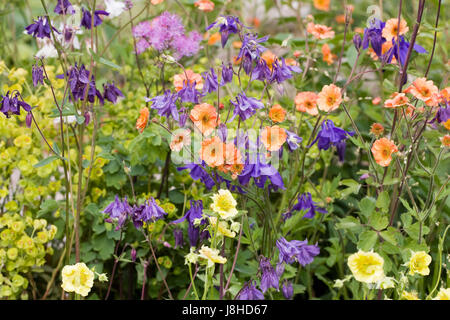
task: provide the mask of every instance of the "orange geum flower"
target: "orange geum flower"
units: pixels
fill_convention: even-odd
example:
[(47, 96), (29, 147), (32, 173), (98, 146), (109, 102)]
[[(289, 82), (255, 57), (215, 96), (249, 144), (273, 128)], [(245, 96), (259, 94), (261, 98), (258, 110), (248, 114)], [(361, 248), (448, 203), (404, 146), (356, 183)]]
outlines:
[(342, 101), (342, 97), (341, 90), (340, 88), (333, 84), (329, 85), (325, 85), (322, 89), (320, 93), (318, 95), (317, 104), (319, 109), (326, 112), (330, 112), (338, 108)]
[(221, 38), (221, 36), (219, 32), (216, 32), (209, 36), (208, 41), (208, 45), (213, 45), (218, 42)]
[(293, 52), (294, 57), (299, 58), (302, 54), (302, 52), (298, 50), (297, 50)]
[(286, 114), (286, 110), (279, 105), (280, 104), (276, 104), (272, 106), (272, 107), (269, 111), (269, 117), (272, 121), (276, 123), (283, 122), (285, 118)]
[(215, 6), (213, 2), (209, 0), (199, 0), (194, 3), (195, 8), (196, 7), (198, 7), (198, 9), (204, 12), (210, 12), (214, 10), (214, 6)]
[(174, 84), (176, 91), (180, 91), (186, 83), (188, 80), (188, 84), (191, 84), (195, 82), (196, 84), (195, 88), (198, 90), (202, 90), (203, 88), (203, 79), (200, 74), (195, 73), (191, 70), (186, 68), (185, 72), (183, 72), (174, 76), (173, 84)]
[(151, 0), (151, 4), (156, 5), (161, 3), (165, 1), (163, 0)]
[(240, 49), (242, 46), (242, 42), (240, 41), (233, 41), (232, 44), (233, 47), (237, 49)]
[(425, 102), (426, 105), (431, 106), (437, 106), (439, 101), (439, 92), (438, 88), (434, 85), (432, 80), (427, 80), (423, 76), (422, 78), (418, 78), (403, 92), (412, 94), (416, 98), (420, 100)]
[(291, 58), (286, 58), (285, 61), (286, 65), (291, 66), (299, 66), (299, 64), (295, 59)]
[(386, 100), (384, 106), (386, 108), (397, 108), (404, 105), (409, 105), (409, 100), (405, 93), (401, 93), (395, 92), (391, 97), (391, 99)]
[(206, 136), (210, 135), (219, 123), (220, 125), (220, 119), (217, 113), (215, 107), (207, 103), (203, 103), (194, 106), (190, 113), (190, 118), (197, 128)]
[(306, 112), (311, 115), (316, 116), (314, 115), (318, 115), (317, 100), (318, 97), (316, 93), (307, 91), (303, 92), (301, 92), (296, 95), (295, 99), (296, 109), (301, 112)]
[(374, 105), (378, 105), (381, 101), (381, 97), (378, 96), (378, 97), (373, 98), (372, 100), (372, 104)]
[(446, 135), (440, 138), (440, 139), (442, 143), (443, 146), (446, 147), (450, 147), (450, 135)]
[(325, 11), (329, 11), (330, 7), (330, 0), (314, 0), (314, 7), (319, 10)]
[(448, 130), (450, 130), (450, 117), (448, 120), (443, 123), (444, 127)]
[(278, 126), (274, 126), (272, 127), (266, 127), (262, 130), (261, 135), (261, 142), (263, 143), (267, 150), (272, 152), (274, 151), (278, 151), (282, 146), (285, 142), (287, 138), (287, 135), (285, 129), (281, 128)]
[(205, 161), (206, 164), (212, 168), (224, 165), (225, 157), (225, 145), (219, 137), (215, 136), (211, 138), (202, 141), (201, 147), (199, 152), (201, 160)]
[(277, 56), (270, 51), (271, 50), (267, 50), (261, 55), (261, 59), (263, 59), (266, 63), (270, 70), (272, 70), (274, 62), (278, 60)]
[(384, 130), (384, 127), (379, 123), (373, 123), (373, 125), (371, 127), (370, 133), (371, 133), (377, 137), (383, 134)]
[(400, 24), (400, 28), (398, 28), (399, 26), (398, 19), (396, 18), (392, 18), (394, 19), (390, 19), (386, 22), (385, 26), (382, 31), (382, 35), (386, 40), (390, 42), (393, 39), (397, 39), (397, 34), (399, 35), (403, 35), (407, 33), (409, 29), (407, 26), (407, 22), (403, 19), (401, 19)]
[(326, 42), (322, 47), (321, 49), (323, 57), (323, 61), (330, 65), (333, 63), (335, 58), (337, 58), (338, 57), (334, 54), (332, 54), (331, 50), (328, 44)]
[(243, 169), (244, 165), (240, 151), (233, 143), (225, 143), (224, 146), (224, 164), (218, 167), (219, 170), (225, 173), (231, 172), (234, 180), (238, 174), (240, 174)]
[(182, 129), (172, 135), (172, 137), (170, 145), (170, 149), (173, 151), (179, 152), (184, 146), (189, 146), (191, 142), (190, 130), (188, 129)]
[(326, 27), (328, 26), (317, 24), (312, 23), (314, 22), (309, 22), (307, 25), (307, 32), (312, 34), (316, 39), (329, 39), (334, 38), (335, 34), (331, 27)]
[(398, 152), (398, 149), (394, 143), (394, 142), (386, 138), (382, 138), (377, 140), (376, 140), (373, 145), (371, 150), (376, 162), (380, 165), (384, 167), (388, 166), (392, 160), (392, 153)]
[(149, 109), (146, 107), (145, 107), (140, 110), (140, 115), (136, 123), (136, 129), (137, 129), (142, 133), (146, 127), (148, 122), (149, 116)]

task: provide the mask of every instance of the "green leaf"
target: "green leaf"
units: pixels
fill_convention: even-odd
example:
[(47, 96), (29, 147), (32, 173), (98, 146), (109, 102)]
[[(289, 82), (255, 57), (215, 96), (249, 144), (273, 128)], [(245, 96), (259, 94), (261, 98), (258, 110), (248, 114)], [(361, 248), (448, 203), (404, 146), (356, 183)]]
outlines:
[(121, 67), (114, 63), (97, 55), (92, 49), (91, 47), (89, 50), (95, 61), (101, 63), (110, 67), (114, 69), (119, 70), (121, 69)]
[(388, 228), (388, 230), (382, 231), (380, 234), (380, 235), (383, 239), (389, 243), (393, 244), (391, 245), (395, 245), (397, 244), (396, 237), (396, 230), (393, 228)]
[(377, 241), (378, 236), (376, 232), (372, 230), (368, 230), (363, 232), (362, 232), (359, 237), (358, 245), (357, 245), (359, 250), (360, 249), (364, 251), (368, 251), (374, 248), (375, 245)]
[(382, 209), (383, 211), (387, 211), (389, 209), (390, 201), (389, 193), (387, 191), (383, 191), (378, 197), (377, 201), (376, 202), (376, 207)]
[[(417, 222), (405, 228), (404, 228), (408, 235), (415, 240), (419, 240), (420, 226), (420, 224), (421, 223)], [(422, 237), (427, 234), (430, 231), (428, 227), (424, 225), (422, 227)]]
[(337, 229), (350, 229), (357, 228), (361, 227), (360, 221), (356, 218), (351, 216), (348, 216), (339, 220), (341, 221), (337, 223), (336, 226)]
[(370, 220), (370, 224), (375, 230), (380, 231), (384, 229), (388, 226), (389, 222), (388, 216), (383, 214), (380, 212), (376, 212), (376, 211), (371, 215)]
[(340, 180), (340, 185), (343, 185), (349, 187), (341, 191), (341, 196), (344, 197), (345, 197), (353, 193), (357, 194), (359, 191), (361, 186), (359, 183), (352, 179), (345, 179), (341, 181)]
[(59, 157), (55, 155), (53, 155), (46, 158), (44, 159), (32, 166), (35, 168), (38, 168), (49, 164), (55, 160), (59, 159)]
[(374, 210), (376, 206), (376, 201), (374, 198), (370, 197), (364, 197), (359, 204), (360, 209), (362, 214), (368, 218), (372, 213)]

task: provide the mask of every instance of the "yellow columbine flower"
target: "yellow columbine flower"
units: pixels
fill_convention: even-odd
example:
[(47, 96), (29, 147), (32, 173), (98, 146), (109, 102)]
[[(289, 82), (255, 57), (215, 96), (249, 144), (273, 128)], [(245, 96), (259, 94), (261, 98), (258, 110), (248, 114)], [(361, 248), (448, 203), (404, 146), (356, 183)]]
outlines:
[(385, 275), (383, 270), (384, 260), (379, 254), (372, 252), (365, 252), (360, 250), (360, 251), (351, 255), (348, 259), (348, 265), (352, 273), (357, 281), (368, 283), (375, 283), (384, 279)]
[(435, 298), (432, 300), (450, 300), (450, 288), (446, 288), (448, 289), (441, 288), (439, 292)]
[(238, 210), (236, 208), (237, 203), (229, 190), (220, 189), (218, 193), (212, 196), (213, 202), (211, 205), (211, 209), (218, 214), (222, 218), (227, 220), (233, 218), (238, 214)]
[(424, 276), (429, 275), (430, 271), (428, 267), (432, 260), (431, 256), (429, 255), (424, 251), (420, 251), (418, 252), (412, 252), (412, 254), (408, 265), (410, 269), (409, 273), (410, 275), (414, 275), (415, 273), (419, 273), (419, 274)]
[(216, 217), (209, 217), (210, 223), (212, 227), (212, 231), (213, 229), (215, 232), (216, 228), (217, 228), (218, 233), (227, 237), (234, 238), (236, 235), (237, 234), (229, 229), (228, 230), (228, 226), (227, 222), (223, 221), (220, 221), (217, 227), (217, 219)]
[(403, 291), (402, 294), (401, 298), (407, 300), (421, 300), (418, 297), (416, 292), (411, 292)]
[(206, 259), (208, 262), (208, 267), (212, 267), (215, 263), (223, 264), (227, 262), (226, 258), (219, 255), (219, 250), (217, 249), (213, 249), (203, 245), (201, 249), (199, 251), (199, 257)]
[(74, 292), (83, 296), (87, 296), (91, 289), (93, 285), (94, 276), (94, 272), (89, 269), (84, 263), (78, 263), (74, 265), (67, 265), (63, 268), (62, 273), (62, 278), (63, 282), (61, 286), (67, 292)]

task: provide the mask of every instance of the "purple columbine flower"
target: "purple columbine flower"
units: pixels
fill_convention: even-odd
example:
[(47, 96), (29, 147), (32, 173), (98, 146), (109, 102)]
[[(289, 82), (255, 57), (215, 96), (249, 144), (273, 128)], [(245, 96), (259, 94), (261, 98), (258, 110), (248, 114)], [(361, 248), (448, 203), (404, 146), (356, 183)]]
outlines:
[(189, 169), (191, 178), (195, 181), (200, 179), (200, 180), (205, 186), (208, 190), (212, 190), (211, 189), (215, 184), (214, 180), (212, 178), (204, 168), (205, 165), (206, 167), (206, 163), (203, 160), (202, 165), (201, 165), (194, 163), (186, 164), (185, 166), (176, 168), (179, 171)]
[(271, 264), (269, 258), (265, 258), (263, 255), (260, 260), (260, 264), (259, 264), (261, 272), (261, 280), (260, 287), (263, 293), (264, 293), (271, 287), (272, 287), (278, 291), (279, 291), (279, 278), (275, 270)]
[(232, 81), (234, 73), (233, 70), (232, 64), (230, 62), (226, 67), (223, 62), (222, 65), (222, 76), (220, 86), (222, 86)]
[[(81, 27), (85, 27), (87, 29), (91, 29), (92, 27), (92, 16), (89, 10), (84, 10), (86, 9), (82, 8), (82, 14)], [(96, 10), (94, 13), (94, 27), (98, 26), (98, 25), (102, 24), (103, 21), (100, 15), (103, 15), (107, 16), (110, 14), (106, 11), (102, 10)]]
[(131, 251), (131, 259), (134, 263), (136, 261), (137, 253), (136, 249), (134, 248), (132, 248)]
[(23, 108), (25, 111), (30, 112), (31, 110), (31, 106), (21, 99), (19, 99), (19, 95), (21, 97), (18, 91), (17, 90), (13, 97), (13, 93), (12, 92), (10, 97), (9, 95), (9, 90), (4, 97), (3, 95), (2, 98), (0, 102), (0, 112), (4, 113), (7, 118), (11, 118), (11, 114), (20, 115), (20, 108)]
[(126, 196), (123, 201), (120, 201), (118, 195), (116, 195), (115, 200), (108, 205), (103, 212), (109, 215), (109, 218), (117, 219), (118, 224), (116, 228), (116, 231), (123, 227), (128, 217), (132, 212), (132, 208), (129, 206)]
[(174, 248), (177, 249), (179, 247), (183, 247), (183, 231), (180, 229), (177, 228), (173, 230), (174, 240), (175, 238), (175, 244)]
[(245, 283), (243, 287), (236, 298), (238, 300), (264, 300), (264, 295), (261, 291), (256, 288), (255, 281), (250, 280), (249, 282)]
[(75, 12), (75, 10), (69, 0), (58, 0), (57, 4), (54, 10), (55, 13), (62, 15), (64, 15), (68, 14), (73, 15)]
[(259, 44), (265, 42), (270, 38), (267, 36), (258, 39), (257, 34), (246, 33), (243, 37), (242, 45), (239, 53), (237, 57), (237, 60), (242, 58), (244, 61), (246, 57), (250, 61), (259, 61), (261, 53), (268, 49), (263, 46)]
[(39, 67), (36, 63), (32, 68), (32, 78), (33, 86), (36, 87), (40, 82), (43, 86), (44, 82), (44, 72), (42, 67)]
[(195, 201), (190, 199), (190, 208), (183, 217), (172, 222), (173, 224), (177, 224), (182, 222), (188, 219), (188, 236), (191, 248), (196, 246), (200, 236), (202, 240), (209, 237), (209, 233), (205, 229), (200, 235), (200, 230), (199, 226), (194, 225), (194, 221), (197, 219), (201, 219), (200, 225), (202, 225), (207, 223), (206, 219), (203, 218), (203, 204), (202, 200)]
[[(90, 77), (90, 73), (83, 64), (79, 68), (76, 63), (75, 66), (71, 67), (67, 72), (67, 76), (70, 89), (72, 94), (69, 96), (69, 100), (75, 99), (75, 101), (80, 100), (84, 100), (88, 83), (89, 85), (89, 89), (87, 95), (88, 101), (92, 103), (95, 101), (95, 97), (97, 97), (102, 105), (104, 100), (100, 92), (96, 87), (95, 80), (94, 76)], [(58, 75), (57, 78), (64, 79), (64, 75)], [(89, 78), (91, 80), (89, 83)]]
[(296, 203), (289, 212), (285, 213), (283, 216), (285, 220), (291, 217), (293, 211), (302, 211), (302, 210), (306, 211), (306, 214), (302, 217), (305, 218), (312, 218), (315, 216), (316, 212), (323, 213), (327, 213), (327, 210), (325, 208), (317, 207), (315, 202), (312, 199), (311, 193), (307, 192), (299, 196)]
[(282, 178), (278, 171), (272, 166), (261, 161), (259, 152), (256, 157), (256, 161), (251, 161), (250, 156), (247, 156), (246, 162), (244, 168), (241, 173), (238, 177), (238, 180), (241, 185), (247, 185), (252, 177), (253, 178), (255, 185), (260, 188), (264, 188), (265, 182), (269, 179), (271, 183), (271, 189), (277, 190), (278, 188), (285, 189)]
[(272, 72), (271, 70), (264, 59), (259, 59), (261, 60), (257, 61), (255, 66), (253, 69), (251, 77), (252, 80), (257, 80), (264, 81), (269, 79), (270, 80), (271, 78)]
[(288, 264), (292, 264), (296, 261), (300, 263), (303, 267), (304, 266), (313, 262), (315, 256), (317, 256), (320, 252), (320, 248), (316, 245), (308, 245), (308, 240), (301, 241), (297, 240), (287, 241), (284, 237), (280, 237), (276, 242), (276, 245), (279, 250), (279, 263), (283, 262)]
[[(395, 39), (392, 39), (393, 47), (386, 53), (387, 57), (386, 59), (388, 63), (391, 63), (393, 57), (395, 57), (400, 63), (402, 66), (406, 62), (407, 54), (408, 51), (410, 46), (410, 43), (405, 40), (403, 36), (399, 36), (400, 41), (395, 41)], [(421, 46), (417, 44), (414, 44), (413, 50), (419, 53), (427, 53), (427, 51)]]
[(31, 112), (28, 112), (25, 120), (26, 122), (26, 126), (29, 128), (31, 128), (33, 116)]
[(195, 87), (196, 86), (196, 82), (189, 83), (188, 81), (184, 81), (183, 83), (183, 87), (177, 94), (179, 99), (183, 102), (189, 102), (197, 104), (199, 104), (199, 98), (203, 96), (202, 95)]
[(273, 69), (271, 78), (271, 82), (276, 82), (279, 84), (284, 81), (293, 77), (293, 72), (298, 73), (302, 72), (302, 69), (296, 66), (287, 66), (283, 57), (281, 60), (281, 66), (279, 61), (277, 59), (273, 64)]
[(280, 279), (284, 272), (285, 268), (285, 264), (283, 263), (277, 263), (275, 271), (278, 278)]
[(283, 296), (286, 298), (284, 299), (290, 300), (292, 299), (294, 292), (292, 282), (286, 280), (283, 283), (282, 290)]
[(445, 106), (447, 107), (440, 107), (437, 112), (434, 120), (432, 121), (436, 120), (439, 123), (445, 123), (450, 117), (450, 106)]
[(360, 51), (362, 44), (362, 40), (360, 34), (356, 33), (353, 38), (353, 42), (355, 47), (358, 52)]
[(228, 132), (227, 127), (224, 123), (220, 123), (222, 124), (219, 124), (217, 132), (219, 137), (222, 141), (226, 143)]
[(287, 135), (287, 143), (289, 151), (291, 152), (297, 149), (302, 141), (303, 139), (297, 135), (293, 132), (286, 130), (285, 131)]
[(219, 85), (218, 82), (218, 78), (213, 68), (212, 69), (211, 67), (210, 72), (206, 72), (202, 73), (202, 78), (204, 79), (203, 94), (210, 93), (216, 91), (217, 91)]
[(230, 121), (232, 121), (238, 114), (243, 121), (246, 120), (255, 114), (257, 109), (261, 109), (264, 108), (264, 104), (256, 98), (246, 96), (245, 93), (240, 93), (236, 98), (236, 102), (230, 101), (230, 102), (234, 107), (233, 115)]
[(336, 146), (338, 153), (339, 157), (339, 161), (343, 162), (344, 160), (346, 144), (345, 141), (350, 136), (352, 136), (356, 133), (352, 131), (346, 131), (338, 127), (335, 127), (333, 122), (330, 120), (325, 120), (321, 126), (321, 131), (317, 135), (315, 139), (308, 147), (308, 148), (315, 144), (318, 140), (318, 146), (319, 150), (328, 150), (332, 145)]
[(157, 96), (151, 99), (146, 98), (146, 102), (153, 101), (151, 108), (156, 109), (160, 116), (164, 116), (168, 118), (171, 114), (176, 121), (179, 121), (179, 113), (176, 104), (178, 97), (177, 93), (172, 94), (170, 90), (166, 90), (164, 95)]
[[(51, 30), (49, 20), (47, 17), (38, 17), (38, 20), (34, 20), (34, 23), (31, 24), (25, 28), (28, 34), (32, 35), (33, 37), (44, 38), (51, 38)], [(59, 31), (53, 27), (52, 27), (55, 32), (59, 33)]]
[(362, 42), (362, 47), (364, 50), (368, 48), (370, 43), (372, 48), (377, 55), (380, 59), (382, 55), (382, 44), (386, 41), (382, 36), (382, 31), (385, 25), (383, 21), (375, 19), (371, 23), (371, 27), (364, 29), (364, 32)]
[(114, 105), (117, 101), (118, 97), (124, 97), (123, 93), (114, 85), (114, 81), (112, 84), (106, 83), (107, 84), (103, 84), (104, 94), (103, 93), (104, 99), (105, 99), (113, 103)]
[(223, 49), (228, 40), (230, 34), (235, 34), (239, 32), (239, 26), (243, 27), (243, 25), (239, 20), (239, 18), (232, 16), (221, 16), (213, 23), (206, 28), (206, 32), (207, 31), (215, 27), (218, 27), (221, 34), (221, 40), (222, 47)]

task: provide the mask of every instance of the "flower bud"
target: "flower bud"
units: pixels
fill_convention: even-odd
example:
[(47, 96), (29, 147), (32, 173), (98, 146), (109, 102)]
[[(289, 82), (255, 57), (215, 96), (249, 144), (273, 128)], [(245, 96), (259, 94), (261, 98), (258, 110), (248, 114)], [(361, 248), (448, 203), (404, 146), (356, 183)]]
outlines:
[(357, 51), (359, 52), (362, 44), (362, 40), (360, 34), (355, 34), (353, 38), (353, 42)]

